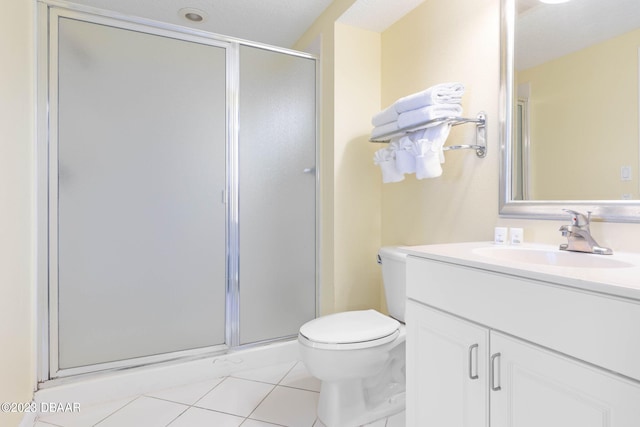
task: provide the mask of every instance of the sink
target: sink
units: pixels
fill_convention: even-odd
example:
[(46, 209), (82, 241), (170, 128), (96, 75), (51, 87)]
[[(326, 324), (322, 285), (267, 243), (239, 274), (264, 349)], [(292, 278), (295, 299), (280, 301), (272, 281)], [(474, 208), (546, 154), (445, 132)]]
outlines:
[(526, 248), (495, 246), (488, 246), (473, 249), (472, 252), (477, 255), (503, 262), (511, 262), (550, 266), (574, 268), (615, 269), (623, 268), (636, 267), (634, 264), (616, 259), (608, 255), (599, 255), (586, 253), (568, 252), (543, 248)]

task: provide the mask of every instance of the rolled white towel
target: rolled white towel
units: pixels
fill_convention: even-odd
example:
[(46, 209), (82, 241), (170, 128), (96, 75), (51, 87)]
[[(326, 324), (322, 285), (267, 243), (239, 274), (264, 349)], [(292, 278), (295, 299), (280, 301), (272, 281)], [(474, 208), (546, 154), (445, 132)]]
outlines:
[(393, 160), (394, 156), (394, 152), (390, 147), (386, 147), (376, 151), (374, 154), (374, 164), (378, 165), (379, 164), (386, 161)]
[(373, 126), (379, 126), (396, 121), (398, 117), (398, 113), (395, 108), (395, 105), (392, 105), (381, 111), (372, 117), (372, 122), (371, 120)]
[(447, 117), (461, 117), (463, 109), (460, 104), (440, 104), (438, 105), (434, 105), (408, 111), (400, 114), (397, 121), (398, 128), (403, 128), (420, 125), (420, 124), (430, 120)]
[(421, 139), (431, 141), (437, 144), (440, 163), (444, 163), (445, 161), (444, 152), (443, 147), (449, 135), (451, 130), (451, 126), (445, 123), (437, 126), (425, 129)]
[(416, 143), (420, 154), (416, 156), (416, 178), (418, 179), (433, 178), (441, 176), (443, 172), (440, 160), (440, 152), (442, 147), (438, 142), (426, 140), (421, 140)]
[(425, 106), (452, 103), (460, 103), (465, 90), (464, 84), (457, 82), (445, 83), (435, 85), (423, 91), (409, 95), (400, 99), (394, 103), (395, 109), (398, 113), (402, 113), (406, 111), (418, 109)]
[(400, 172), (396, 169), (395, 158), (395, 150), (397, 146), (390, 146), (376, 151), (374, 154), (374, 163), (381, 168), (383, 183), (389, 183), (404, 181), (404, 174)]
[(408, 135), (401, 138), (398, 143), (398, 146), (395, 152), (395, 158), (396, 170), (401, 173), (415, 173), (416, 169), (414, 143)]

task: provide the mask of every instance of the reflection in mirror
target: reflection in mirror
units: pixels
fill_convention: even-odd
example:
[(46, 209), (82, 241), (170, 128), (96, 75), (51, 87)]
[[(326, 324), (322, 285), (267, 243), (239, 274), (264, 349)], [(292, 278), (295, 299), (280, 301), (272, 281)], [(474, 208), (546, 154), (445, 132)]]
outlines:
[(503, 163), (501, 171), (501, 214), (536, 217), (563, 217), (560, 207), (573, 206), (580, 210), (591, 209), (597, 217), (611, 220), (640, 221), (640, 186), (638, 178), (640, 169), (639, 104), (640, 22), (640, 3), (636, 0), (574, 0), (560, 4), (545, 4), (538, 0), (503, 0), (503, 45), (502, 84), (506, 117), (503, 130)]

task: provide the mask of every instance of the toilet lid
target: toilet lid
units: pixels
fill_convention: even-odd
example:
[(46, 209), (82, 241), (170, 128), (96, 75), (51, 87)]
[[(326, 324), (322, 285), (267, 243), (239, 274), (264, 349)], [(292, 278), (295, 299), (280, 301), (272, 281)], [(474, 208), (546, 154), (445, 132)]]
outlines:
[(363, 310), (361, 311), (351, 311), (338, 313), (321, 317), (308, 322), (300, 328), (300, 334), (311, 341), (321, 343), (344, 344), (362, 342), (375, 340), (392, 334), (399, 329), (400, 323), (396, 320), (390, 317), (384, 315), (374, 310)]

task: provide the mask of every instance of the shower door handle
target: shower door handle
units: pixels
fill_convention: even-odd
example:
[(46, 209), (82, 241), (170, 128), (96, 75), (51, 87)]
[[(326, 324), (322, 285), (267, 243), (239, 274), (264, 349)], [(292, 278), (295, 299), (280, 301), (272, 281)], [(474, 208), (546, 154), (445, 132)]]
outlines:
[(304, 168), (303, 171), (304, 174), (315, 174), (316, 169), (314, 168), (316, 167), (311, 167), (307, 168)]

